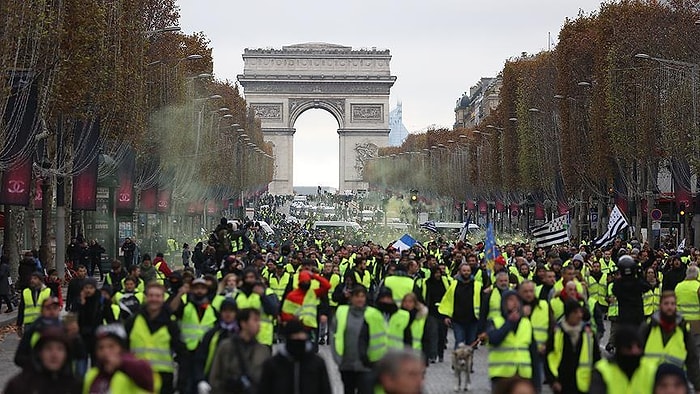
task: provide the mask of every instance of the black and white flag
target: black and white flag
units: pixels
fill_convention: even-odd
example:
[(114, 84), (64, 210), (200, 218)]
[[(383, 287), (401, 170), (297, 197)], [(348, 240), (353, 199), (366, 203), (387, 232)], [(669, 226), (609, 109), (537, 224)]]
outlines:
[(629, 225), (626, 219), (620, 210), (616, 205), (610, 215), (610, 216), (606, 232), (600, 237), (594, 241), (591, 246), (595, 248), (598, 248), (606, 246), (614, 240), (619, 232), (628, 227)]
[(421, 224), (420, 223), (420, 228), (429, 231), (433, 233), (437, 233), (438, 231), (434, 221), (427, 221)]
[(548, 222), (541, 226), (532, 229), (532, 235), (535, 237), (536, 247), (547, 247), (564, 243), (569, 242), (569, 234), (568, 230), (569, 226), (568, 215), (562, 215), (549, 222)]

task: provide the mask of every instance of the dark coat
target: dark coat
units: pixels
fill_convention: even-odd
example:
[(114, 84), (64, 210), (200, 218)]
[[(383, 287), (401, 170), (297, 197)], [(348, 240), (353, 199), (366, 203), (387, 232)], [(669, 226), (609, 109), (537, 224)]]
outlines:
[[(263, 365), (262, 370), (262, 375), (257, 394), (293, 394), (297, 393), (312, 394), (323, 394), (332, 392), (330, 381), (324, 360), (315, 354), (307, 354), (305, 358), (300, 362), (292, 359), (286, 352), (282, 351), (266, 361)], [(299, 367), (299, 373), (295, 376), (295, 367)]]
[(80, 394), (81, 385), (73, 376), (60, 374), (56, 375), (45, 372), (36, 372), (31, 368), (26, 368), (19, 374), (13, 377), (7, 384), (3, 392), (7, 394), (46, 393), (65, 394)]
[(10, 268), (9, 264), (5, 263), (0, 263), (0, 295), (9, 295), (10, 291), (9, 281), (8, 280), (10, 276)]
[(639, 326), (644, 320), (644, 316), (642, 295), (652, 287), (648, 283), (634, 276), (624, 276), (613, 283), (612, 291), (618, 301), (619, 309), (618, 321), (635, 326)]

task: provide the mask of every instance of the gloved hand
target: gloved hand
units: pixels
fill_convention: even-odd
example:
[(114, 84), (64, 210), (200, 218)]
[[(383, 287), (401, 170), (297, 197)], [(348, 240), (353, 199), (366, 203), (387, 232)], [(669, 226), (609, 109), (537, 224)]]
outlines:
[(210, 394), (211, 390), (211, 387), (209, 383), (205, 381), (200, 381), (197, 385), (198, 394)]

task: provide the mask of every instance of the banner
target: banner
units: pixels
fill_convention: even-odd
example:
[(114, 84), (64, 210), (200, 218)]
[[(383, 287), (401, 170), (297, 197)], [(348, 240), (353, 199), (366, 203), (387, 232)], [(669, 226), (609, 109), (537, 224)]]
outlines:
[(467, 206), (467, 210), (470, 211), (474, 211), (476, 208), (475, 202), (474, 201), (470, 199), (471, 200), (467, 200), (466, 204)]
[(35, 196), (33, 202), (34, 209), (39, 210), (43, 209), (42, 208), (43, 200), (42, 179), (36, 179), (35, 184)]
[(30, 187), (32, 171), (32, 164), (31, 160), (26, 160), (22, 162), (13, 164), (9, 169), (2, 174), (2, 190), (0, 190), (0, 204), (23, 206), (28, 206), (30, 197)]
[(80, 171), (77, 175), (73, 177), (73, 200), (72, 209), (79, 210), (95, 211), (97, 207), (97, 185), (99, 161), (99, 142), (100, 124), (99, 120), (93, 120), (87, 122), (77, 121), (74, 126), (74, 131), (73, 146), (76, 152), (73, 161), (73, 167), (76, 171)]
[(478, 202), (479, 213), (484, 214), (486, 214), (488, 211), (488, 205), (486, 201), (484, 200), (482, 200)]
[[(28, 150), (33, 144), (33, 137), (38, 125), (37, 111), (38, 103), (38, 89), (34, 71), (13, 69), (6, 74), (9, 82), (10, 90), (6, 95), (7, 99), (2, 124), (6, 136), (11, 134), (12, 138), (7, 138), (2, 150), (3, 155), (0, 159), (5, 163), (11, 160), (15, 160), (19, 154), (24, 158), (30, 155)], [(21, 205), (27, 206), (29, 203), (28, 198), (26, 203)]]
[(79, 175), (73, 177), (73, 182), (72, 209), (76, 210), (95, 211), (97, 207), (97, 193), (98, 163), (97, 156)]
[(536, 202), (534, 208), (534, 219), (537, 220), (545, 220), (546, 215), (544, 206), (542, 203)]
[(495, 208), (498, 213), (501, 213), (505, 211), (505, 204), (500, 200), (496, 200), (495, 204)]
[(170, 213), (171, 199), (171, 191), (167, 189), (158, 189), (157, 208), (157, 213)]
[(135, 155), (133, 151), (129, 150), (122, 161), (118, 169), (118, 179), (119, 185), (115, 195), (116, 209), (118, 213), (131, 213), (135, 210), (134, 181), (135, 159)]
[(563, 201), (559, 201), (557, 202), (558, 214), (560, 215), (564, 215), (568, 213), (570, 209), (570, 208), (567, 202)]
[(511, 203), (509, 208), (511, 215), (511, 216), (516, 217), (519, 215), (519, 205), (516, 203)]
[(148, 189), (142, 190), (140, 194), (140, 205), (139, 209), (141, 213), (157, 213), (158, 197), (158, 192), (156, 186)]

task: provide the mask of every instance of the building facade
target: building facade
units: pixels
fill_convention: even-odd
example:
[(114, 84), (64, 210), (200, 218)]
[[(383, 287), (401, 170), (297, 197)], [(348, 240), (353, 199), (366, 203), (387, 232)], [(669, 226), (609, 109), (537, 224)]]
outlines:
[(496, 77), (482, 77), (476, 84), (470, 88), (469, 92), (465, 92), (457, 101), (455, 109), (455, 121), (454, 128), (467, 128), (476, 126), (494, 110), (495, 110), (499, 103), (500, 90), (502, 86), (502, 78), (500, 75)]

